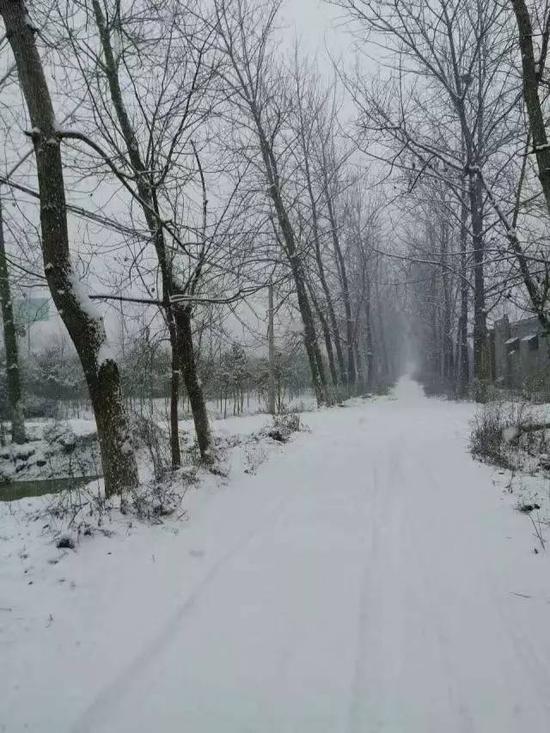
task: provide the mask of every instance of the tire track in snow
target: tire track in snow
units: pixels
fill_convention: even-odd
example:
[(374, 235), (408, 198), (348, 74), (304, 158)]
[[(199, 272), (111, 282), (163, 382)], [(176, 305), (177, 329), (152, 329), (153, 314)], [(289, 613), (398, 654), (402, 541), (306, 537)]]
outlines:
[[(441, 676), (447, 678), (450, 706), (447, 730), (459, 733), (483, 733), (494, 730), (504, 733), (528, 730), (532, 733), (546, 733), (550, 708), (546, 700), (550, 682), (548, 666), (541, 661), (527, 635), (519, 632), (510, 615), (489, 560), (491, 556), (483, 538), (475, 535), (484, 529), (474, 524), (474, 534), (470, 534), (467, 541), (481, 544), (475, 561), (462, 566), (468, 577), (467, 589), (476, 595), (466, 597), (458, 610), (466, 614), (456, 628), (449, 627), (449, 618), (444, 614), (440, 596), (445, 587), (441, 582), (433, 586), (433, 561), (426, 545), (419, 539), (421, 533), (426, 531), (425, 525), (418, 521), (413, 527), (417, 539), (412, 542), (424, 552), (411, 554), (416, 564), (415, 572), (425, 593), (429, 590), (428, 598), (424, 599), (425, 615), (430, 618), (437, 651), (441, 661)], [(423, 467), (425, 479), (433, 497), (437, 496), (448, 477), (436, 475), (428, 454), (412, 456), (410, 474), (418, 473), (418, 468)], [(482, 691), (472, 688), (472, 674), (479, 665), (499, 676), (492, 679), (488, 678)], [(452, 583), (459, 583), (461, 578), (460, 569), (450, 561), (446, 567)], [(466, 665), (458, 645), (463, 636), (466, 648), (472, 648), (472, 656)], [(457, 509), (455, 487), (451, 481), (450, 496), (453, 509)], [(468, 470), (473, 480), (479, 467), (472, 462)], [(461, 524), (461, 516), (453, 516), (454, 526)], [(522, 680), (527, 680), (529, 689), (520, 689)], [(434, 543), (438, 546), (444, 546), (445, 536)], [(469, 638), (471, 634), (480, 641), (477, 645)], [(453, 543), (452, 532), (447, 542)], [(413, 517), (414, 507), (409, 507), (410, 512)], [(459, 555), (463, 548), (458, 544)], [(504, 689), (509, 694), (502, 696)], [(498, 708), (507, 710), (503, 714)]]
[(376, 556), (379, 539), (378, 525), (374, 517), (378, 507), (379, 485), (380, 481), (378, 469), (375, 463), (371, 470), (373, 493), (371, 508), (371, 519), (369, 527), (370, 535), (370, 540), (367, 547), (367, 556), (365, 560), (362, 576), (360, 598), (358, 613), (358, 623), (357, 646), (354, 665), (349, 710), (349, 722), (347, 727), (350, 733), (358, 733), (361, 715), (360, 701), (363, 695), (365, 670), (366, 631), (369, 620), (369, 601), (372, 595), (371, 583), (373, 575), (372, 570), (372, 558)]
[[(300, 472), (313, 471), (321, 487), (297, 482), (215, 562), (157, 635), (95, 699), (72, 730), (81, 733), (116, 730), (119, 708), (129, 709), (129, 692), (142, 689), (166, 658), (160, 656), (173, 642), (184, 666), (186, 643), (175, 643), (178, 630), (187, 622), (191, 636), (196, 629), (190, 612), (224, 590), (221, 575), (227, 571), (226, 594), (227, 599), (242, 565), (253, 565), (248, 582), (252, 593), (261, 583), (267, 551), (288, 540), (287, 523), (292, 531), (311, 530), (316, 518), (320, 544), (325, 541), (323, 522), (339, 500), (348, 503), (349, 512), (337, 512), (334, 521), (343, 521), (361, 561), (340, 550), (338, 561), (350, 563), (354, 592), (336, 593), (338, 572), (325, 575), (336, 601), (330, 625), (350, 625), (340, 647), (328, 645), (326, 658), (313, 654), (314, 644), (322, 645), (323, 624), (311, 630), (301, 623), (280, 632), (267, 683), (279, 685), (273, 690), (262, 681), (254, 687), (253, 673), (267, 663), (252, 644), (246, 674), (231, 691), (250, 690), (250, 707), (236, 710), (233, 731), (377, 733), (547, 733), (550, 716), (545, 698), (550, 685), (547, 664), (534, 647), (533, 636), (517, 628), (512, 605), (499, 605), (502, 595), (496, 560), (503, 548), (497, 531), (487, 542), (484, 533), (499, 503), (491, 497), (479, 515), (476, 492), (492, 490), (482, 468), (471, 462), (448, 419), (455, 407), (426, 400), (415, 406), (394, 403), (375, 406), (359, 439), (333, 439), (333, 428), (345, 424), (341, 419), (318, 437), (327, 458), (314, 465), (315, 452), (302, 452)], [(309, 654), (318, 663), (325, 693), (338, 709), (337, 725), (299, 726), (306, 720), (317, 671), (306, 665)], [(275, 603), (275, 610), (292, 612), (308, 598), (300, 588), (293, 602)], [(191, 726), (190, 733), (223, 730), (227, 722), (220, 718), (218, 728)], [(210, 671), (207, 667), (202, 705), (210, 703)], [(303, 696), (292, 707), (289, 700), (303, 680)], [(233, 637), (231, 651), (239, 650), (240, 629)], [(284, 574), (293, 561), (286, 555), (279, 570)], [(321, 602), (331, 595), (330, 588), (316, 596)], [(217, 639), (230, 627), (220, 622)], [(304, 569), (319, 570), (320, 559)], [(250, 716), (265, 725), (251, 727)], [(218, 625), (212, 614), (209, 628)], [(275, 617), (267, 612), (266, 625)], [(515, 570), (508, 578), (518, 581)], [(471, 484), (463, 493), (461, 483)], [(327, 614), (321, 616), (327, 630)], [(328, 488), (333, 480), (338, 490)], [(214, 713), (225, 711), (220, 704)]]
[(109, 682), (72, 726), (73, 733), (94, 733), (99, 725), (108, 720), (114, 710), (122, 704), (125, 695), (147, 672), (152, 663), (163, 653), (185, 617), (193, 610), (201, 596), (214, 581), (227, 564), (254, 540), (258, 536), (275, 522), (288, 503), (292, 502), (297, 494), (286, 494), (283, 498), (278, 500), (272, 508), (251, 531), (242, 536), (206, 573), (202, 580), (197, 583), (183, 604), (178, 607), (170, 619), (162, 628), (118, 675), (113, 681)]
[[(347, 729), (349, 733), (363, 733), (367, 730), (371, 733), (383, 729), (384, 721), (371, 719), (365, 720), (368, 714), (373, 715), (374, 710), (365, 710), (365, 701), (371, 695), (366, 679), (373, 664), (378, 665), (370, 640), (371, 624), (374, 620), (373, 611), (378, 610), (380, 616), (380, 605), (385, 600), (376, 594), (381, 590), (379, 581), (381, 568), (386, 568), (386, 551), (391, 550), (394, 543), (381, 536), (388, 527), (393, 535), (396, 527), (395, 516), (400, 510), (393, 487), (401, 484), (404, 480), (401, 462), (402, 436), (398, 437), (389, 446), (385, 445), (382, 452), (372, 451), (372, 484), (374, 488), (371, 501), (370, 541), (366, 549), (365, 565), (362, 576), (360, 599), (357, 620), (358, 630), (356, 651), (348, 715)], [(382, 527), (379, 520), (385, 516), (388, 521)]]
[[(428, 602), (417, 593), (417, 604), (420, 598), (420, 605), (427, 606), (425, 615), (430, 618), (434, 637), (437, 641), (436, 647), (441, 665), (441, 677), (446, 679), (446, 686), (450, 711), (449, 720), (457, 724), (457, 733), (475, 733), (476, 729), (473, 716), (468, 704), (467, 695), (461, 694), (460, 686), (453, 661), (447, 633), (442, 622), (441, 613), (434, 614), (429, 612), (429, 608), (437, 607), (438, 598), (431, 598)], [(426, 482), (430, 485), (436, 495), (439, 483), (436, 479), (429, 462), (424, 455), (421, 459), (409, 451), (409, 475), (423, 473)], [(423, 595), (433, 585), (425, 561), (421, 560), (418, 552), (409, 554), (409, 559), (415, 563), (415, 572), (421, 581), (420, 585)], [(415, 548), (419, 545), (413, 537), (411, 546)], [(408, 514), (412, 515), (414, 507), (409, 506)], [(410, 503), (410, 495), (406, 499)]]

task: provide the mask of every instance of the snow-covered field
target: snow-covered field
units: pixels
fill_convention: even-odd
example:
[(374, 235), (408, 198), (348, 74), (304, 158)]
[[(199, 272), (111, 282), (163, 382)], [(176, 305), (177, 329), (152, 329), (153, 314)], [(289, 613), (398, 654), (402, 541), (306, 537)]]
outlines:
[[(301, 733), (547, 733), (550, 729), (550, 567), (529, 518), (513, 510), (515, 499), (505, 491), (506, 476), (471, 459), (466, 449), (473, 405), (425, 399), (416, 384), (403, 379), (393, 396), (309, 413), (304, 418), (312, 431), (297, 434), (288, 445), (265, 447), (264, 461), (250, 475), (243, 472), (244, 461), (235, 459), (229, 478), (209, 476), (188, 491), (185, 498), (186, 519), (150, 526), (118, 518), (113, 536), (84, 537), (75, 550), (57, 550), (41, 526), (24, 522), (20, 504), (0, 506), (0, 731), (80, 732)], [(260, 427), (260, 417), (225, 420), (223, 430), (248, 434)]]

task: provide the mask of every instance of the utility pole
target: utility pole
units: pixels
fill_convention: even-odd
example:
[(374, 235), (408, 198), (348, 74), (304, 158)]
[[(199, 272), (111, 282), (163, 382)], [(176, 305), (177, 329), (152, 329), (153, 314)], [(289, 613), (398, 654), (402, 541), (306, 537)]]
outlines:
[(275, 352), (274, 329), (274, 292), (272, 282), (268, 287), (268, 347), (269, 373), (268, 396), (268, 410), (271, 415), (276, 415), (276, 388), (275, 365)]

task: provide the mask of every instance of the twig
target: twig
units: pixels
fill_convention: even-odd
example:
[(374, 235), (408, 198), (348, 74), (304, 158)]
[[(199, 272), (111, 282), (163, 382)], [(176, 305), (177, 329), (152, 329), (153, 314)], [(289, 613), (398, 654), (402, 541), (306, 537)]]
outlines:
[(530, 516), (536, 535), (540, 543), (543, 550), (547, 549), (546, 548), (545, 543), (540, 527), (540, 522), (535, 522), (535, 521), (532, 516)]

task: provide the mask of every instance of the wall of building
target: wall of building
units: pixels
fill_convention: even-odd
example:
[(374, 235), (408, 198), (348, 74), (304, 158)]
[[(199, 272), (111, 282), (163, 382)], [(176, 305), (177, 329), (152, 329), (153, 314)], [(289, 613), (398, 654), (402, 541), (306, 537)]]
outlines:
[(516, 389), (520, 389), (524, 384), (526, 379), (542, 376), (547, 372), (550, 377), (550, 336), (543, 336), (541, 326), (537, 318), (529, 318), (511, 323), (506, 315), (503, 318), (495, 322), (492, 341), (493, 346), (494, 382), (499, 385)]

